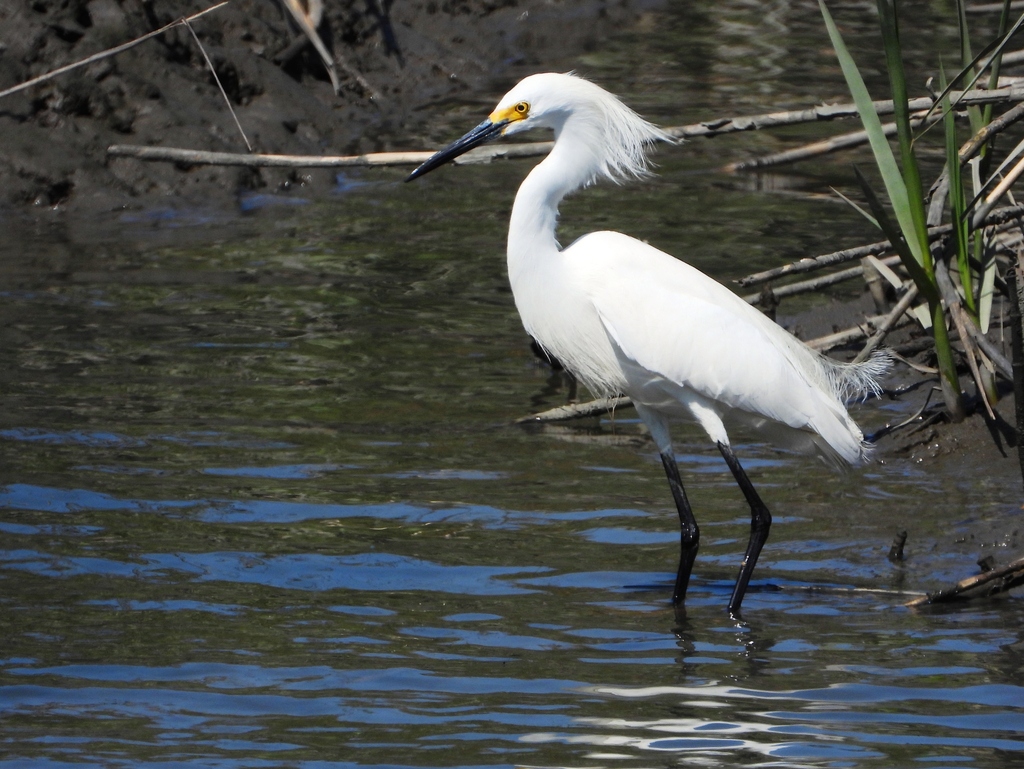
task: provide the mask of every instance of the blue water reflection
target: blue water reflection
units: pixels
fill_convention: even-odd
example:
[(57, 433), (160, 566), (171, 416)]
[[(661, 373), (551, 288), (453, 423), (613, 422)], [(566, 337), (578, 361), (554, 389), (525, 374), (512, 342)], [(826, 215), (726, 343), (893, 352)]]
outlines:
[(7, 568), (27, 571), (40, 576), (69, 578), (87, 576), (112, 576), (159, 580), (182, 576), (198, 581), (224, 581), (234, 583), (252, 583), (268, 587), (306, 591), (345, 590), (391, 591), (396, 590), (418, 590), (475, 595), (511, 595), (532, 592), (500, 578), (505, 576), (546, 571), (543, 567), (493, 567), (447, 566), (416, 559), (383, 553), (370, 553), (351, 556), (325, 556), (314, 554), (269, 557), (248, 553), (186, 553), (141, 555), (136, 561), (122, 562), (93, 557), (60, 557), (29, 550), (0, 551), (0, 564)]
[[(605, 518), (646, 517), (645, 513), (635, 510), (599, 510), (559, 513), (511, 511), (480, 505), (466, 505), (435, 509), (402, 503), (374, 505), (347, 505), (256, 500), (248, 501), (224, 500), (144, 500), (120, 499), (110, 495), (79, 489), (58, 489), (11, 483), (0, 491), (0, 508), (60, 513), (76, 513), (86, 511), (125, 511), (180, 514), (187, 509), (191, 518), (208, 523), (283, 523), (322, 519), (367, 518), (415, 523), (472, 523), (494, 528), (516, 528), (523, 525), (541, 525), (547, 522), (584, 521)], [(287, 468), (278, 473), (223, 473), (227, 475), (300, 479), (318, 477), (324, 466), (301, 466), (299, 470)]]

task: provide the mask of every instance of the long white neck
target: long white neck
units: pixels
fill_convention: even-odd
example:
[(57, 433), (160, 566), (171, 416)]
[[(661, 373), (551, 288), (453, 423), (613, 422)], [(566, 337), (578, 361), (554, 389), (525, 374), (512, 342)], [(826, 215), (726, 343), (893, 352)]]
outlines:
[(510, 221), (507, 250), (509, 274), (514, 289), (520, 276), (532, 264), (556, 254), (560, 249), (556, 236), (559, 203), (565, 196), (589, 182), (598, 170), (598, 162), (586, 143), (573, 141), (573, 135), (557, 130), (555, 145), (550, 154), (531, 171), (518, 190), (513, 207)]

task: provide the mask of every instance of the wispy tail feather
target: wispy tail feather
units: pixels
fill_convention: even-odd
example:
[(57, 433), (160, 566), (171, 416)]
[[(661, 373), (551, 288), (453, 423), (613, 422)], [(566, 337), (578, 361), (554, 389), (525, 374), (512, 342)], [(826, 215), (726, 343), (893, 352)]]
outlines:
[(844, 363), (825, 358), (827, 376), (834, 393), (843, 403), (864, 399), (870, 396), (878, 396), (882, 390), (879, 379), (886, 375), (892, 366), (893, 360), (888, 350), (875, 350), (867, 360), (859, 363)]

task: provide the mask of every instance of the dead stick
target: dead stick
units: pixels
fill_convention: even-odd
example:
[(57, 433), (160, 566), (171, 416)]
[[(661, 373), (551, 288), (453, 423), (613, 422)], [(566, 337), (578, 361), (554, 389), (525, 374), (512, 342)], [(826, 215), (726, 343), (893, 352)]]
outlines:
[(878, 327), (876, 331), (854, 359), (852, 363), (859, 363), (865, 361), (883, 340), (888, 333), (905, 313), (918, 295), (918, 287), (911, 282), (903, 296)]
[[(665, 128), (666, 132), (675, 139), (683, 139), (701, 136), (712, 136), (777, 126), (811, 122), (829, 121), (838, 118), (856, 117), (860, 114), (854, 104), (822, 105), (808, 109), (715, 119), (692, 125)], [(988, 104), (1024, 102), (1024, 85), (1015, 85), (1005, 88), (988, 90), (978, 89), (968, 91), (951, 92), (948, 97), (962, 107)], [(908, 108), (913, 112), (927, 111), (935, 104), (932, 97), (926, 96), (908, 100)], [(873, 101), (874, 110), (880, 115), (892, 114), (894, 110), (892, 100)]]
[[(419, 152), (381, 153), (353, 156), (341, 161), (340, 157), (265, 155), (246, 155), (174, 148), (142, 147), (131, 145), (112, 145), (107, 154), (149, 160), (218, 165), (305, 167), (303, 168), (372, 165), (407, 165), (420, 163), (432, 154)], [(735, 117), (664, 129), (670, 136), (677, 139), (712, 136), (775, 126), (832, 119), (836, 117), (852, 117), (858, 114), (855, 105), (836, 105), (796, 111), (774, 113), (745, 117)], [(540, 156), (549, 152), (554, 142), (535, 142), (476, 149), (458, 159), (456, 163), (488, 162), (495, 158)], [(969, 104), (1001, 103), (1011, 101), (1024, 101), (1024, 85), (1006, 89), (969, 91), (964, 97)], [(931, 106), (930, 96), (910, 101), (911, 108), (917, 111)], [(873, 103), (881, 115), (893, 112), (890, 100)]]
[(431, 157), (431, 152), (408, 152), (378, 153), (348, 156), (315, 156), (260, 154), (247, 155), (235, 153), (206, 151), (166, 147), (151, 147), (131, 145), (113, 145), (107, 148), (108, 155), (115, 157), (130, 157), (150, 161), (167, 161), (184, 164), (207, 165), (229, 165), (255, 167), (286, 167), (293, 168), (322, 167), (416, 165)]
[[(834, 252), (812, 258), (807, 258), (782, 266), (740, 278), (736, 282), (743, 287), (760, 284), (780, 277), (807, 272), (862, 258), (869, 255), (878, 255), (891, 250), (891, 246), (888, 241), (881, 241), (863, 246)], [(985, 226), (1000, 224), (1024, 216), (1024, 204), (996, 209), (984, 221)], [(930, 240), (935, 240), (952, 232), (952, 226), (947, 224), (929, 228), (928, 232)]]
[[(809, 143), (793, 149), (755, 158), (748, 160), (729, 163), (720, 169), (725, 173), (733, 173), (792, 163), (827, 154), (866, 143), (869, 139), (867, 132), (862, 130), (836, 136), (826, 140)], [(883, 127), (886, 137), (896, 133), (897, 128), (896, 124), (885, 124)]]
[(983, 225), (985, 218), (995, 205), (1009, 190), (1024, 172), (1024, 159), (1017, 162), (1012, 168), (1005, 172), (1005, 176), (987, 196), (984, 201), (975, 211), (971, 220), (972, 229), (980, 229)]
[(100, 52), (81, 60), (49, 72), (0, 92), (0, 98), (16, 93), (76, 69), (128, 50), (145, 41), (184, 23), (190, 22), (222, 7), (228, 4), (231, 0), (225, 0), (218, 4), (190, 16), (179, 19), (158, 29), (126, 43)]
[[(864, 324), (856, 326), (828, 335), (807, 341), (806, 345), (820, 352), (824, 352), (837, 346), (850, 343), (868, 337), (867, 327), (877, 327), (886, 320), (887, 316), (878, 315), (867, 318)], [(898, 327), (909, 321), (904, 313), (901, 318), (895, 321), (892, 327)]]
[(808, 272), (843, 263), (860, 259), (870, 255), (877, 256), (892, 250), (890, 242), (886, 240), (849, 249), (845, 249), (816, 257), (810, 257), (772, 269), (752, 274), (736, 280), (737, 284), (743, 287), (764, 283), (780, 277)]
[(978, 394), (986, 409), (989, 419), (994, 420), (995, 416), (988, 398), (987, 390), (983, 382), (977, 361), (976, 346), (973, 337), (969, 336), (966, 327), (969, 320), (961, 305), (957, 303), (947, 307), (963, 346), (963, 354), (967, 361), (969, 369), (976, 384)]
[[(862, 130), (839, 135), (828, 139), (807, 144), (785, 151), (743, 161), (728, 164), (721, 169), (724, 173), (732, 173), (797, 162), (868, 143), (869, 139), (867, 132)], [(897, 133), (896, 123), (883, 124), (883, 131), (887, 137)], [(915, 130), (924, 122), (920, 119), (913, 119), (910, 126)], [(936, 116), (928, 122), (935, 122), (941, 118)]]
[(602, 398), (579, 404), (571, 404), (555, 408), (539, 413), (516, 419), (517, 424), (536, 422), (542, 422), (559, 421), (602, 414), (629, 406), (633, 403), (628, 396), (621, 395), (607, 398)]
[[(1001, 13), (1005, 4), (1001, 2), (997, 3), (992, 3), (977, 5), (967, 5), (965, 8), (966, 13)], [(1016, 11), (1024, 10), (1024, 2), (1018, 1), (1010, 3), (1010, 11)]]
[[(853, 279), (863, 275), (863, 269), (859, 266), (826, 275), (821, 277), (793, 283), (771, 289), (776, 298), (781, 298), (809, 292)], [(761, 292), (743, 296), (744, 300), (751, 304), (756, 304), (761, 298)]]
[(941, 590), (913, 600), (904, 605), (912, 607), (970, 599), (976, 597), (988, 597), (1007, 590), (1024, 583), (1024, 558), (1020, 558), (1004, 567), (999, 568), (961, 580), (951, 588)]
[[(267, 154), (245, 154), (166, 147), (152, 147), (133, 145), (112, 145), (106, 149), (109, 156), (120, 157), (132, 157), (140, 160), (173, 162), (194, 165), (213, 165), (259, 167), (282, 167), (295, 168), (367, 166), (401, 166), (418, 165), (434, 154), (428, 151), (391, 152), (344, 156), (323, 156)], [(455, 165), (487, 163), (494, 159), (537, 156), (550, 148), (551, 142), (530, 142), (477, 148), (455, 159)]]
[(962, 146), (958, 153), (961, 164), (967, 163), (993, 137), (1024, 117), (1024, 103), (1021, 103), (995, 118)]
[[(1004, 52), (1001, 57), (1001, 66), (1009, 66), (1024, 63), (1024, 50), (1016, 50), (1018, 51)], [(979, 61), (979, 67), (986, 70), (990, 65), (991, 61), (991, 57)], [(1021, 8), (1024, 9), (1024, 3), (1021, 3)]]
[[(863, 269), (861, 265), (836, 272), (817, 278), (800, 281), (773, 288), (772, 291), (776, 298), (796, 295), (813, 291), (863, 276)], [(755, 304), (761, 299), (761, 292), (743, 296), (744, 300), (751, 304)], [(890, 265), (899, 264), (899, 256), (894, 256), (881, 260), (883, 264)]]
[(344, 57), (336, 53), (334, 56), (334, 60), (348, 76), (354, 80), (362, 90), (364, 95), (368, 95), (370, 99), (380, 101), (382, 97), (380, 92), (374, 88), (358, 70)]

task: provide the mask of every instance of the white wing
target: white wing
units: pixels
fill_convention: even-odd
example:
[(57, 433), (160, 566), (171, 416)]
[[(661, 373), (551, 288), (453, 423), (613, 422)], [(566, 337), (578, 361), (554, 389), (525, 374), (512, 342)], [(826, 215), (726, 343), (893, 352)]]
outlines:
[[(660, 378), (715, 404), (721, 417), (735, 412), (821, 435), (833, 450), (849, 461), (860, 459), (862, 435), (834, 393), (818, 355), (722, 285), (692, 267), (648, 245), (618, 233), (602, 232), (588, 235), (563, 252), (573, 272), (582, 281), (608, 335), (621, 353), (637, 365), (623, 367), (631, 388), (639, 393)], [(576, 257), (573, 247), (584, 244)]]

